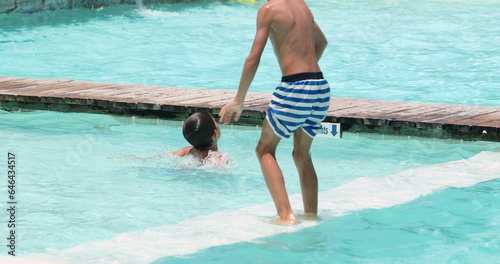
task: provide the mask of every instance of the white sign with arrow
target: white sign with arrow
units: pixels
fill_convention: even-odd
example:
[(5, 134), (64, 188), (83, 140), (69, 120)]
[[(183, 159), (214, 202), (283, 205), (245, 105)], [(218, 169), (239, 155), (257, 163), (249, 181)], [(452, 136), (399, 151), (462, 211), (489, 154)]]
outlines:
[(337, 138), (341, 138), (341, 124), (339, 123), (326, 123), (322, 122), (322, 131), (319, 132), (317, 136), (322, 137)]

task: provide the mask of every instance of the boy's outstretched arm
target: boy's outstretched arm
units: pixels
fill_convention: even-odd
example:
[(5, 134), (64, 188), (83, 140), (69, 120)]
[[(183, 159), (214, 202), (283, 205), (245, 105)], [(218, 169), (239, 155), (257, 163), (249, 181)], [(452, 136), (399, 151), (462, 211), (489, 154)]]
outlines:
[(261, 56), (266, 44), (269, 33), (270, 19), (268, 7), (264, 6), (258, 11), (257, 22), (257, 30), (250, 53), (245, 61), (237, 93), (233, 101), (226, 104), (221, 110), (219, 114), (220, 118), (219, 121), (225, 124), (229, 124), (234, 114), (234, 120), (238, 121), (242, 111), (245, 97), (259, 65)]

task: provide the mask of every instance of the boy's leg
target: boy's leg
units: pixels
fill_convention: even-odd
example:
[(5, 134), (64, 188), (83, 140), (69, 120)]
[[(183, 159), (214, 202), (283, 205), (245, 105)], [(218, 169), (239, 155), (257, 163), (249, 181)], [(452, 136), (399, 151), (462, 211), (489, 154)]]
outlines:
[(317, 213), (318, 203), (318, 182), (317, 177), (310, 154), (310, 150), (313, 140), (309, 135), (305, 133), (303, 129), (299, 128), (294, 133), (294, 145), (293, 158), (299, 174), (305, 215), (311, 217), (315, 217)]
[(275, 135), (268, 121), (264, 119), (261, 136), (258, 144), (256, 148), (256, 153), (259, 160), (266, 183), (272, 197), (277, 210), (278, 216), (275, 222), (285, 224), (296, 224), (296, 219), (291, 208), (286, 190), (282, 172), (276, 160), (275, 154), (276, 148), (281, 138)]

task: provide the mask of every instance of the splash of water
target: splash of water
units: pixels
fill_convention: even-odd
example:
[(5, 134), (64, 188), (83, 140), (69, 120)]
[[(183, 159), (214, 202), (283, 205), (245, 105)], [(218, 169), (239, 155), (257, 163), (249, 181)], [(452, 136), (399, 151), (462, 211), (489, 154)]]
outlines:
[(201, 160), (191, 155), (189, 155), (182, 157), (173, 156), (172, 158), (175, 164), (174, 168), (177, 169), (217, 169), (230, 168), (229, 163), (234, 162), (229, 157), (227, 153), (223, 151), (209, 151), (208, 155), (205, 159)]
[(144, 3), (143, 5), (143, 0), (135, 0), (138, 8), (138, 13), (143, 16), (147, 17), (156, 18), (166, 18), (174, 16), (178, 16), (182, 14), (175, 12), (169, 12), (153, 10), (145, 8)]
[(135, 0), (139, 10), (142, 11), (146, 10), (145, 9), (143, 3), (143, 1), (141, 0)]

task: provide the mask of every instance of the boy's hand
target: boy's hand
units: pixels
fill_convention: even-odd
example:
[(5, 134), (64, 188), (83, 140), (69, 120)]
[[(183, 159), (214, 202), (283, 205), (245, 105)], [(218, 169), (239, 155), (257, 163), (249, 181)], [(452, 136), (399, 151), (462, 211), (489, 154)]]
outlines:
[(219, 117), (219, 122), (222, 122), (223, 124), (227, 124), (230, 122), (233, 115), (234, 113), (234, 120), (237, 121), (239, 120), (241, 113), (243, 109), (243, 104), (241, 104), (236, 101), (231, 101), (224, 106), (219, 114), (220, 118)]

